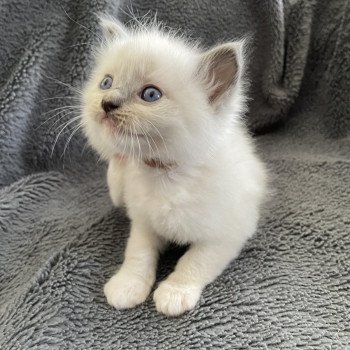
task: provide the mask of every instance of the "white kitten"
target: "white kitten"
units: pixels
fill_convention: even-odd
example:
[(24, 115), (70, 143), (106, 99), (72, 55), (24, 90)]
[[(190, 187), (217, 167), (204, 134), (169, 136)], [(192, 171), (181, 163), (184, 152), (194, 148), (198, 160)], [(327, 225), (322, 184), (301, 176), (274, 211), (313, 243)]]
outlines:
[(242, 73), (244, 61), (241, 42), (226, 43), (204, 52), (180, 37), (163, 31), (155, 25), (126, 29), (117, 21), (103, 18), (101, 22), (106, 40), (97, 56), (97, 62), (83, 95), (83, 124), (90, 143), (109, 164), (107, 179), (113, 203), (118, 206), (125, 203), (132, 225), (122, 266), (105, 286), (104, 291), (109, 303), (116, 308), (131, 308), (145, 301), (155, 281), (158, 256), (168, 241), (191, 245), (168, 278), (159, 285), (154, 294), (154, 300), (158, 311), (168, 315), (178, 315), (193, 308), (199, 300), (203, 288), (215, 279), (240, 252), (244, 244), (256, 229), (259, 215), (259, 207), (265, 194), (266, 174), (262, 164), (254, 153), (253, 146), (240, 119), (244, 108)]

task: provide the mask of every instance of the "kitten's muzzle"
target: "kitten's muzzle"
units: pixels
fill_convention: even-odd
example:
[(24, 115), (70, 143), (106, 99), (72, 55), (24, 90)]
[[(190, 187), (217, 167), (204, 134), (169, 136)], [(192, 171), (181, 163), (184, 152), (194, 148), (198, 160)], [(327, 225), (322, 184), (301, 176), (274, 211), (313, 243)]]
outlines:
[(103, 110), (107, 113), (108, 113), (119, 108), (120, 106), (121, 105), (115, 102), (102, 100), (101, 107), (102, 105)]

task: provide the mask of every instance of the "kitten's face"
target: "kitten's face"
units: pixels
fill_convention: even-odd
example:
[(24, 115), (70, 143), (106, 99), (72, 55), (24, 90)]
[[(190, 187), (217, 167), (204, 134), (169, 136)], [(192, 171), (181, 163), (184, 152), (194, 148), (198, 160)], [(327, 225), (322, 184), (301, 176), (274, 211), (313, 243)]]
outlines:
[[(204, 80), (214, 80), (214, 73), (207, 77), (201, 73), (200, 65), (204, 66), (202, 57), (195, 48), (187, 46), (180, 40), (172, 38), (155, 30), (127, 33), (118, 23), (106, 21), (104, 29), (111, 37), (101, 51), (90, 79), (84, 90), (83, 99), (83, 124), (90, 143), (104, 158), (109, 159), (116, 154), (139, 159), (159, 159), (167, 161), (173, 161), (186, 156), (190, 150), (204, 151), (205, 147), (210, 147), (210, 141), (221, 123), (213, 117), (214, 105), (211, 100), (208, 86)], [(225, 93), (215, 86), (215, 99)]]

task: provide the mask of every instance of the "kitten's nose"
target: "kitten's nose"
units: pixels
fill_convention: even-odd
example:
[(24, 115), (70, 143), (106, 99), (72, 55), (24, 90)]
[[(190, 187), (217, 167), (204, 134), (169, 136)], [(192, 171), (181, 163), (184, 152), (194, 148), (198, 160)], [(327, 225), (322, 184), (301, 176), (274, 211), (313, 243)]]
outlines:
[(102, 100), (102, 103), (101, 103), (103, 110), (107, 113), (113, 110), (118, 108), (119, 106), (119, 104), (115, 103), (116, 102)]

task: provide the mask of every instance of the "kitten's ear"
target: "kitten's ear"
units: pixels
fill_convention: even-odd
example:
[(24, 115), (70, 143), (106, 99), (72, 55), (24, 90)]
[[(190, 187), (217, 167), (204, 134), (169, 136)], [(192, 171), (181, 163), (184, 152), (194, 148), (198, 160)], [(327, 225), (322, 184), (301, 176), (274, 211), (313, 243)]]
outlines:
[(119, 21), (113, 18), (100, 15), (99, 18), (101, 28), (104, 36), (108, 41), (112, 41), (118, 38), (122, 38), (128, 36), (128, 32), (125, 26)]
[(217, 46), (203, 53), (200, 58), (198, 70), (199, 75), (208, 93), (208, 100), (211, 105), (216, 106), (224, 102), (225, 97), (229, 96), (232, 91), (239, 80), (242, 61), (243, 47), (243, 42), (231, 42), (233, 43), (228, 43)]

